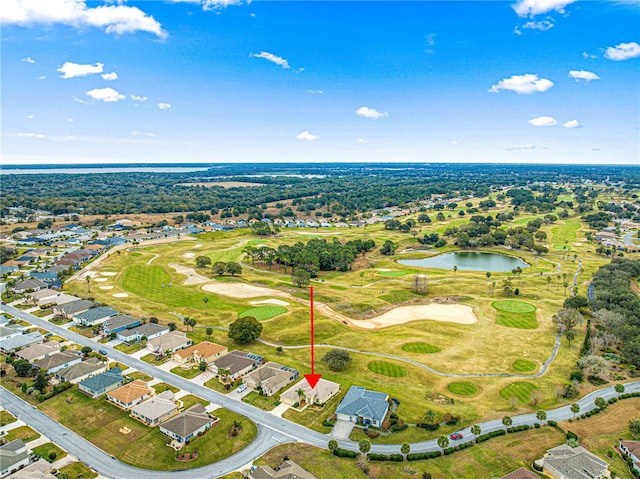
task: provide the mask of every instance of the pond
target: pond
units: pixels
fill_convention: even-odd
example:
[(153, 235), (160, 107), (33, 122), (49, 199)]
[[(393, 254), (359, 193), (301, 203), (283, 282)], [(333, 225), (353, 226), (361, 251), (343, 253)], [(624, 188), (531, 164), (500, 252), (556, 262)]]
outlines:
[(494, 272), (509, 272), (518, 267), (523, 269), (530, 266), (519, 258), (502, 254), (479, 252), (454, 252), (442, 254), (428, 258), (408, 260), (399, 260), (398, 263), (409, 266), (429, 268), (433, 268), (453, 270), (453, 266), (457, 266), (458, 270)]

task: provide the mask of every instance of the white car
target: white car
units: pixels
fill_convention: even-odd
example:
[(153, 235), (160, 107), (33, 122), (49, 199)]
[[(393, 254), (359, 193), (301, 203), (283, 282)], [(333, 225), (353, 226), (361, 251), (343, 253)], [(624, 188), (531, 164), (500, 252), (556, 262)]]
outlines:
[(238, 387), (236, 391), (237, 393), (241, 393), (246, 390), (247, 386), (247, 385), (243, 383)]

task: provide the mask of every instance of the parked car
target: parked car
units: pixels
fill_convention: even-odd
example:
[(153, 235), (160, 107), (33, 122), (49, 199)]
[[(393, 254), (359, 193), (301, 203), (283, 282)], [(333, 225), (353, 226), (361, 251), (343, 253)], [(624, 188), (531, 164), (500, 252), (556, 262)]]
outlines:
[(460, 433), (452, 433), (450, 436), (451, 439), (454, 440), (458, 440), (463, 438), (463, 435)]
[(107, 355), (107, 351), (103, 349), (101, 349), (97, 352), (99, 352), (99, 354), (103, 355)]
[(243, 383), (238, 387), (236, 391), (237, 393), (241, 393), (246, 390), (247, 386), (247, 385)]

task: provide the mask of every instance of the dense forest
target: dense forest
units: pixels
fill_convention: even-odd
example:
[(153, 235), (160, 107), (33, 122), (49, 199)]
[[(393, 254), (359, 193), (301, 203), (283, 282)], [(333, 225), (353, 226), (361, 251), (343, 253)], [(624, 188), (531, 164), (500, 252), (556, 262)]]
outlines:
[[(336, 216), (349, 217), (355, 214), (405, 203), (439, 194), (445, 198), (483, 196), (504, 188), (513, 188), (506, 194), (512, 205), (527, 211), (544, 212), (552, 210), (558, 194), (565, 192), (562, 183), (581, 183), (586, 180), (629, 188), (640, 185), (640, 169), (632, 167), (577, 166), (444, 164), (329, 164), (315, 165), (289, 164), (262, 164), (216, 165), (205, 171), (185, 173), (99, 173), (93, 174), (3, 175), (1, 216), (5, 216), (11, 206), (50, 211), (56, 214), (95, 214), (158, 213), (205, 211), (229, 217), (250, 212), (260, 219), (263, 204), (292, 200), (297, 209), (306, 213), (322, 208)], [(186, 183), (204, 183), (218, 181), (247, 181), (261, 184), (252, 188), (184, 185)], [(576, 195), (586, 203), (593, 191), (584, 186)], [(546, 187), (543, 182), (556, 182), (557, 188)]]

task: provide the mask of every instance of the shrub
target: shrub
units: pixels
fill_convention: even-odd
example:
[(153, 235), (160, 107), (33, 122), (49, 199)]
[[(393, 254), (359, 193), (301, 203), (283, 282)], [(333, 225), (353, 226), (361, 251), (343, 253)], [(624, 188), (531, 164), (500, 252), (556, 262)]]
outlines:
[(438, 430), (440, 426), (439, 424), (420, 423), (416, 425), (418, 426), (417, 427), (423, 428), (429, 431), (434, 431)]
[(453, 454), (455, 452), (455, 448), (453, 447), (449, 447), (451, 448), (444, 449), (444, 454), (445, 456)]
[(384, 454), (379, 454), (372, 453), (368, 454), (368, 459), (372, 461), (385, 461), (389, 460), (389, 456), (388, 456)]
[(353, 458), (357, 457), (357, 453), (355, 451), (351, 451), (339, 448), (334, 451), (334, 455), (338, 457), (349, 458)]
[(405, 459), (404, 458), (402, 454), (391, 454), (389, 457), (390, 460), (396, 462), (401, 462)]
[(557, 422), (553, 420), (549, 420), (548, 422), (547, 420), (547, 424), (552, 427), (557, 427)]
[(566, 436), (567, 440), (573, 439), (578, 440), (578, 435), (571, 431), (567, 431), (567, 432)]
[(581, 371), (573, 371), (570, 375), (569, 377), (570, 381), (575, 381), (573, 380), (580, 382), (580, 383), (584, 381), (584, 373)]
[(534, 426), (536, 429), (540, 428), (540, 426), (541, 428), (540, 423), (535, 423)]

